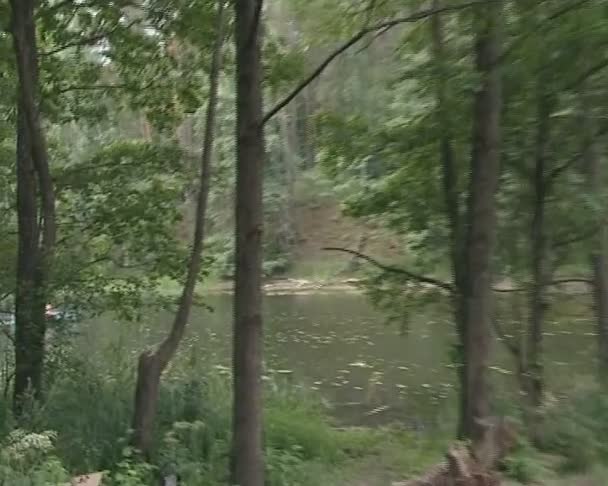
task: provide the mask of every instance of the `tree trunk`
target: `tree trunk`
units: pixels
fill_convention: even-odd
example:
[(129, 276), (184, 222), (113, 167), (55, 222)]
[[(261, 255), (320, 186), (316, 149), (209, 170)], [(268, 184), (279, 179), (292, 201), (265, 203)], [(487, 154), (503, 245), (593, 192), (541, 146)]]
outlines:
[(608, 248), (606, 234), (606, 228), (601, 228), (601, 247), (591, 255), (591, 262), (593, 271), (594, 289), (594, 301), (596, 316), (598, 340), (598, 371), (600, 382), (604, 388), (608, 388)]
[[(606, 224), (606, 212), (604, 204), (600, 204), (601, 209), (596, 221), (591, 224), (597, 224), (599, 230), (592, 243), (593, 245), (590, 256), (593, 279), (593, 293), (597, 327), (598, 343), (598, 373), (601, 384), (608, 389), (608, 228)], [(602, 200), (602, 162), (595, 138), (595, 131), (588, 113), (590, 103), (584, 103), (584, 149), (587, 180), (590, 193), (597, 200)]]
[(262, 284), (263, 176), (265, 149), (263, 126), (262, 99), (261, 28), (260, 23), (262, 0), (237, 0), (235, 4), (236, 26), (237, 142), (236, 218), (236, 248), (235, 263), (236, 267), (234, 300), (233, 361), (234, 389), (232, 461), (231, 466), (232, 484), (240, 486), (264, 486), (264, 474), (262, 434), (262, 389), (261, 385), (262, 347)]
[[(452, 131), (449, 111), (446, 104), (448, 96), (448, 77), (446, 71), (446, 61), (443, 28), (440, 14), (431, 16), (431, 31), (437, 83), (436, 93), (437, 101), (437, 120), (441, 133), (439, 144), (439, 151), (442, 170), (442, 188), (446, 218), (448, 222), (450, 241), (450, 258), (452, 270), (452, 281), (455, 291), (452, 304), (455, 322), (458, 336), (457, 351), (460, 400), (459, 407), (458, 436), (462, 438), (465, 434), (465, 418), (468, 407), (467, 403), (466, 382), (466, 368), (463, 361), (466, 338), (464, 316), (464, 295), (466, 291), (466, 283), (464, 267), (465, 256), (463, 252), (461, 210), (458, 189), (458, 178), (452, 140)], [(438, 10), (441, 6), (441, 0), (433, 0), (432, 8)]]
[[(45, 313), (50, 269), (54, 252), (56, 232), (55, 219), (55, 196), (50, 172), (46, 140), (41, 126), (38, 58), (34, 12), (35, 0), (11, 0), (11, 26), (18, 77), (17, 176), (17, 188), (18, 230), (19, 234), (15, 312), (16, 316), (14, 410), (17, 416), (21, 414), (24, 398), (30, 389), (36, 399), (40, 398), (42, 390), (42, 376), (44, 363)], [(38, 208), (38, 198), (40, 198), (40, 212)]]
[(193, 303), (195, 288), (200, 273), (205, 233), (205, 224), (210, 183), (216, 111), (218, 98), (218, 85), (221, 67), (222, 49), (224, 38), (224, 1), (219, 0), (218, 6), (216, 39), (209, 77), (209, 94), (202, 154), (194, 236), (186, 280), (181, 294), (178, 308), (170, 332), (155, 350), (142, 353), (139, 357), (132, 423), (133, 433), (133, 444), (145, 457), (149, 455), (153, 440), (154, 424), (157, 408), (161, 375), (175, 354), (184, 334)]
[(534, 177), (533, 181), (534, 197), (533, 216), (530, 235), (531, 255), (532, 281), (529, 297), (530, 311), (526, 345), (523, 357), (523, 379), (525, 386), (524, 392), (526, 396), (529, 425), (534, 428), (536, 412), (542, 401), (543, 385), (542, 346), (543, 326), (547, 305), (546, 289), (550, 276), (550, 266), (546, 231), (547, 161), (547, 153), (550, 140), (550, 101), (543, 91), (547, 87), (541, 78), (538, 88), (538, 104), (537, 133)]
[(491, 342), (491, 320), (493, 316), (492, 275), (491, 263), (496, 237), (496, 218), (495, 195), (498, 184), (500, 157), (500, 126), (502, 99), (501, 90), (501, 79), (498, 67), (500, 48), (498, 33), (500, 10), (498, 2), (488, 0), (475, 11), (475, 52), (476, 68), (480, 78), (474, 102), (470, 189), (468, 203), (466, 259), (466, 289), (463, 316), (465, 340), (464, 359), (466, 386), (466, 410), (463, 429), (464, 435), (476, 441), (479, 437), (478, 421), (489, 415), (489, 394), (486, 374)]
[(17, 202), (18, 224), (18, 253), (15, 310), (15, 359), (14, 412), (18, 417), (21, 413), (26, 395), (31, 392), (36, 400), (40, 398), (42, 386), (42, 375), (44, 359), (44, 347), (45, 325), (44, 312), (45, 304), (40, 292), (40, 273), (38, 268), (40, 257), (37, 189), (36, 176), (29, 147), (28, 134), (22, 109), (19, 107), (17, 142)]

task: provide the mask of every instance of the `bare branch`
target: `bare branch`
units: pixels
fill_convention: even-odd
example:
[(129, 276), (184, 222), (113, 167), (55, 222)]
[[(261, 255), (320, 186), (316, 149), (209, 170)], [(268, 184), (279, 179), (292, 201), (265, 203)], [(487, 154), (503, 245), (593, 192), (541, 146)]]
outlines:
[(265, 114), (262, 120), (262, 124), (266, 123), (282, 109), (286, 106), (302, 91), (312, 82), (323, 73), (330, 64), (338, 57), (369, 34), (382, 30), (386, 31), (398, 25), (406, 23), (412, 23), (426, 18), (439, 13), (458, 11), (478, 5), (486, 3), (486, 0), (477, 0), (471, 2), (463, 3), (458, 5), (446, 6), (439, 8), (433, 8), (422, 10), (411, 15), (397, 18), (379, 23), (369, 27), (365, 27), (352, 37), (337, 48), (307, 77), (296, 86), (283, 100), (279, 102)]
[(356, 55), (364, 51), (370, 47), (377, 39), (385, 34), (389, 31), (391, 27), (384, 27), (386, 28), (382, 29), (374, 34), (366, 43), (364, 43), (366, 44), (356, 51)]
[(125, 89), (131, 85), (123, 84), (100, 84), (98, 85), (71, 85), (60, 89), (55, 92), (58, 94), (64, 94), (73, 91), (83, 91), (102, 90)]
[(556, 286), (554, 285), (559, 285), (569, 283), (583, 283), (589, 285), (593, 285), (593, 280), (589, 278), (577, 277), (573, 278), (568, 278), (560, 279), (552, 281), (549, 285)]
[(13, 345), (15, 344), (15, 340), (13, 335), (12, 335), (10, 331), (6, 326), (1, 326), (0, 324), (0, 332), (5, 335), (5, 336)]
[(0, 295), (0, 302), (4, 301), (6, 299), (12, 295), (14, 294), (14, 290), (11, 290), (6, 292), (2, 295)]
[(321, 250), (330, 251), (336, 251), (350, 254), (367, 262), (387, 272), (402, 274), (409, 279), (422, 283), (428, 284), (445, 290), (451, 293), (454, 292), (454, 287), (450, 284), (434, 278), (421, 275), (415, 273), (400, 267), (393, 266), (384, 264), (373, 258), (358, 251), (345, 248), (335, 247), (326, 247)]
[[(147, 89), (154, 87), (154, 83), (155, 82), (151, 81), (143, 86), (137, 86), (128, 83), (108, 84), (79, 85), (69, 85), (54, 92), (57, 94), (64, 94), (73, 91), (81, 91), (104, 90), (111, 90), (130, 89), (128, 88), (136, 89), (139, 91)], [(156, 87), (170, 87), (167, 85), (163, 86), (159, 85)]]

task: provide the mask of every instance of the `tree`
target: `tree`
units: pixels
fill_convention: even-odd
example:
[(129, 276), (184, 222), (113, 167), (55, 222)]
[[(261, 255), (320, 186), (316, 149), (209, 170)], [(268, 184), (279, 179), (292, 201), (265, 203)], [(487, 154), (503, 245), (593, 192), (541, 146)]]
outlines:
[(219, 79), (221, 69), (222, 49), (224, 41), (225, 8), (223, 0), (218, 1), (216, 37), (209, 74), (209, 90), (203, 147), (201, 161), (194, 235), (186, 279), (170, 332), (155, 350), (142, 353), (139, 358), (132, 427), (134, 432), (133, 443), (145, 456), (149, 455), (153, 437), (153, 428), (157, 407), (161, 375), (177, 351), (179, 344), (183, 337), (193, 303), (195, 290), (201, 269), (205, 231), (205, 227), (211, 176), (211, 165), (213, 153), (215, 121), (217, 108)]
[(261, 289), (262, 267), (263, 197), (263, 174), (265, 151), (262, 104), (262, 89), (261, 26), (262, 0), (237, 0), (235, 4), (237, 117), (236, 140), (237, 170), (236, 187), (236, 227), (233, 356), (234, 387), (232, 460), (231, 469), (232, 484), (243, 486), (263, 486), (264, 480), (262, 437), (262, 389), (261, 384), (262, 350), (262, 294)]
[(464, 340), (464, 360), (466, 383), (466, 410), (463, 418), (465, 435), (475, 440), (480, 438), (476, 420), (486, 418), (489, 414), (489, 393), (486, 376), (490, 349), (493, 309), (492, 283), (493, 279), (492, 260), (496, 237), (496, 209), (495, 202), (500, 166), (500, 126), (502, 101), (500, 68), (498, 62), (501, 51), (499, 36), (500, 6), (491, 0), (475, 10), (475, 65), (480, 77), (480, 84), (476, 91), (474, 104), (470, 187), (468, 199), (466, 254), (466, 278)]
[(48, 293), (48, 286), (55, 247), (56, 234), (54, 189), (50, 171), (47, 145), (41, 122), (38, 53), (34, 9), (36, 2), (32, 0), (19, 1), (13, 0), (11, 4), (12, 12), (12, 31), (18, 78), (17, 167), (17, 202), (19, 237), (15, 310), (16, 323), (15, 346), (14, 410), (17, 415), (21, 413), (25, 398), (30, 389), (36, 399), (40, 399), (42, 392), (42, 374), (44, 362), (44, 343), (46, 327), (45, 310)]

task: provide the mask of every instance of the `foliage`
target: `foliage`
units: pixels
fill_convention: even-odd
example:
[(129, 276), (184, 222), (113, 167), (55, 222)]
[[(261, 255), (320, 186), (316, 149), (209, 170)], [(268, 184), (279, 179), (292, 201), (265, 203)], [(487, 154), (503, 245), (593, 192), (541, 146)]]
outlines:
[[(126, 348), (114, 345), (103, 350), (100, 362), (82, 359), (78, 350), (68, 347), (60, 360), (45, 406), (34, 410), (23, 425), (26, 429), (16, 431), (4, 438), (0, 462), (9, 478), (18, 478), (29, 469), (39, 471), (40, 483), (4, 483), (28, 486), (42, 486), (69, 471), (88, 471), (107, 470), (111, 486), (148, 486), (156, 475), (178, 473), (186, 485), (205, 486), (225, 484), (230, 440), (231, 410), (226, 405), (230, 400), (230, 377), (206, 358), (196, 354), (196, 341), (189, 341), (162, 383), (160, 410), (156, 444), (151, 464), (142, 463), (127, 445), (134, 372), (134, 362)], [(266, 387), (267, 405), (265, 419), (267, 431), (265, 440), (269, 485), (311, 486), (324, 483), (337, 470), (348, 467), (349, 461), (370, 457), (387, 448), (402, 460), (408, 449), (414, 454), (416, 439), (396, 430), (337, 429), (329, 417), (326, 409), (311, 392), (270, 381)], [(440, 448), (432, 447), (422, 454), (431, 462)], [(24, 430), (43, 431), (52, 428), (55, 432), (28, 432)], [(413, 458), (410, 468), (418, 464)]]
[(516, 448), (505, 460), (503, 466), (506, 476), (522, 484), (534, 484), (546, 477), (548, 473), (547, 467), (542, 464), (541, 458), (537, 450), (524, 438), (520, 438)]
[(605, 440), (606, 428), (606, 417), (608, 417), (608, 401), (604, 392), (595, 388), (584, 387), (578, 390), (570, 396), (559, 400), (548, 406), (543, 418), (542, 448), (546, 451), (556, 453), (564, 458), (562, 468), (567, 471), (586, 471), (598, 460), (605, 464), (608, 460), (608, 451)]
[(54, 443), (56, 439), (56, 434), (48, 431), (37, 433), (29, 432), (19, 429), (15, 429), (4, 440), (0, 452), (0, 484), (19, 486), (49, 486), (53, 484), (60, 484), (68, 480), (69, 478), (59, 459), (54, 454)]

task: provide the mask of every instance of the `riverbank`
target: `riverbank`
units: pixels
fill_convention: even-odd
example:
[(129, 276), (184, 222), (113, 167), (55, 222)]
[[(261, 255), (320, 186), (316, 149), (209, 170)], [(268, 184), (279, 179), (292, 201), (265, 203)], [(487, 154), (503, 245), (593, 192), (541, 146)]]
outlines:
[[(328, 293), (363, 293), (363, 279), (353, 277), (347, 278), (323, 278), (312, 279), (292, 277), (283, 277), (281, 278), (271, 278), (264, 281), (263, 286), (263, 292), (267, 295), (306, 295)], [(589, 284), (586, 278), (561, 278), (551, 288), (551, 293), (565, 295), (585, 295), (589, 293)], [(231, 280), (209, 279), (199, 289), (199, 294), (222, 294), (231, 293), (234, 285)], [(500, 294), (506, 294), (522, 292), (526, 290), (525, 286), (519, 285), (508, 278), (495, 283), (494, 290)], [(166, 281), (161, 288), (161, 293), (168, 295), (179, 295), (182, 289), (175, 281)], [(421, 284), (418, 288), (431, 289), (435, 287), (428, 284)]]
[[(356, 278), (325, 280), (313, 280), (298, 278), (279, 278), (267, 280), (263, 285), (263, 290), (265, 294), (270, 295), (299, 294), (306, 295), (314, 293), (351, 292), (361, 292), (361, 280)], [(231, 281), (215, 282), (205, 289), (211, 293), (224, 293), (232, 291), (233, 285)]]

